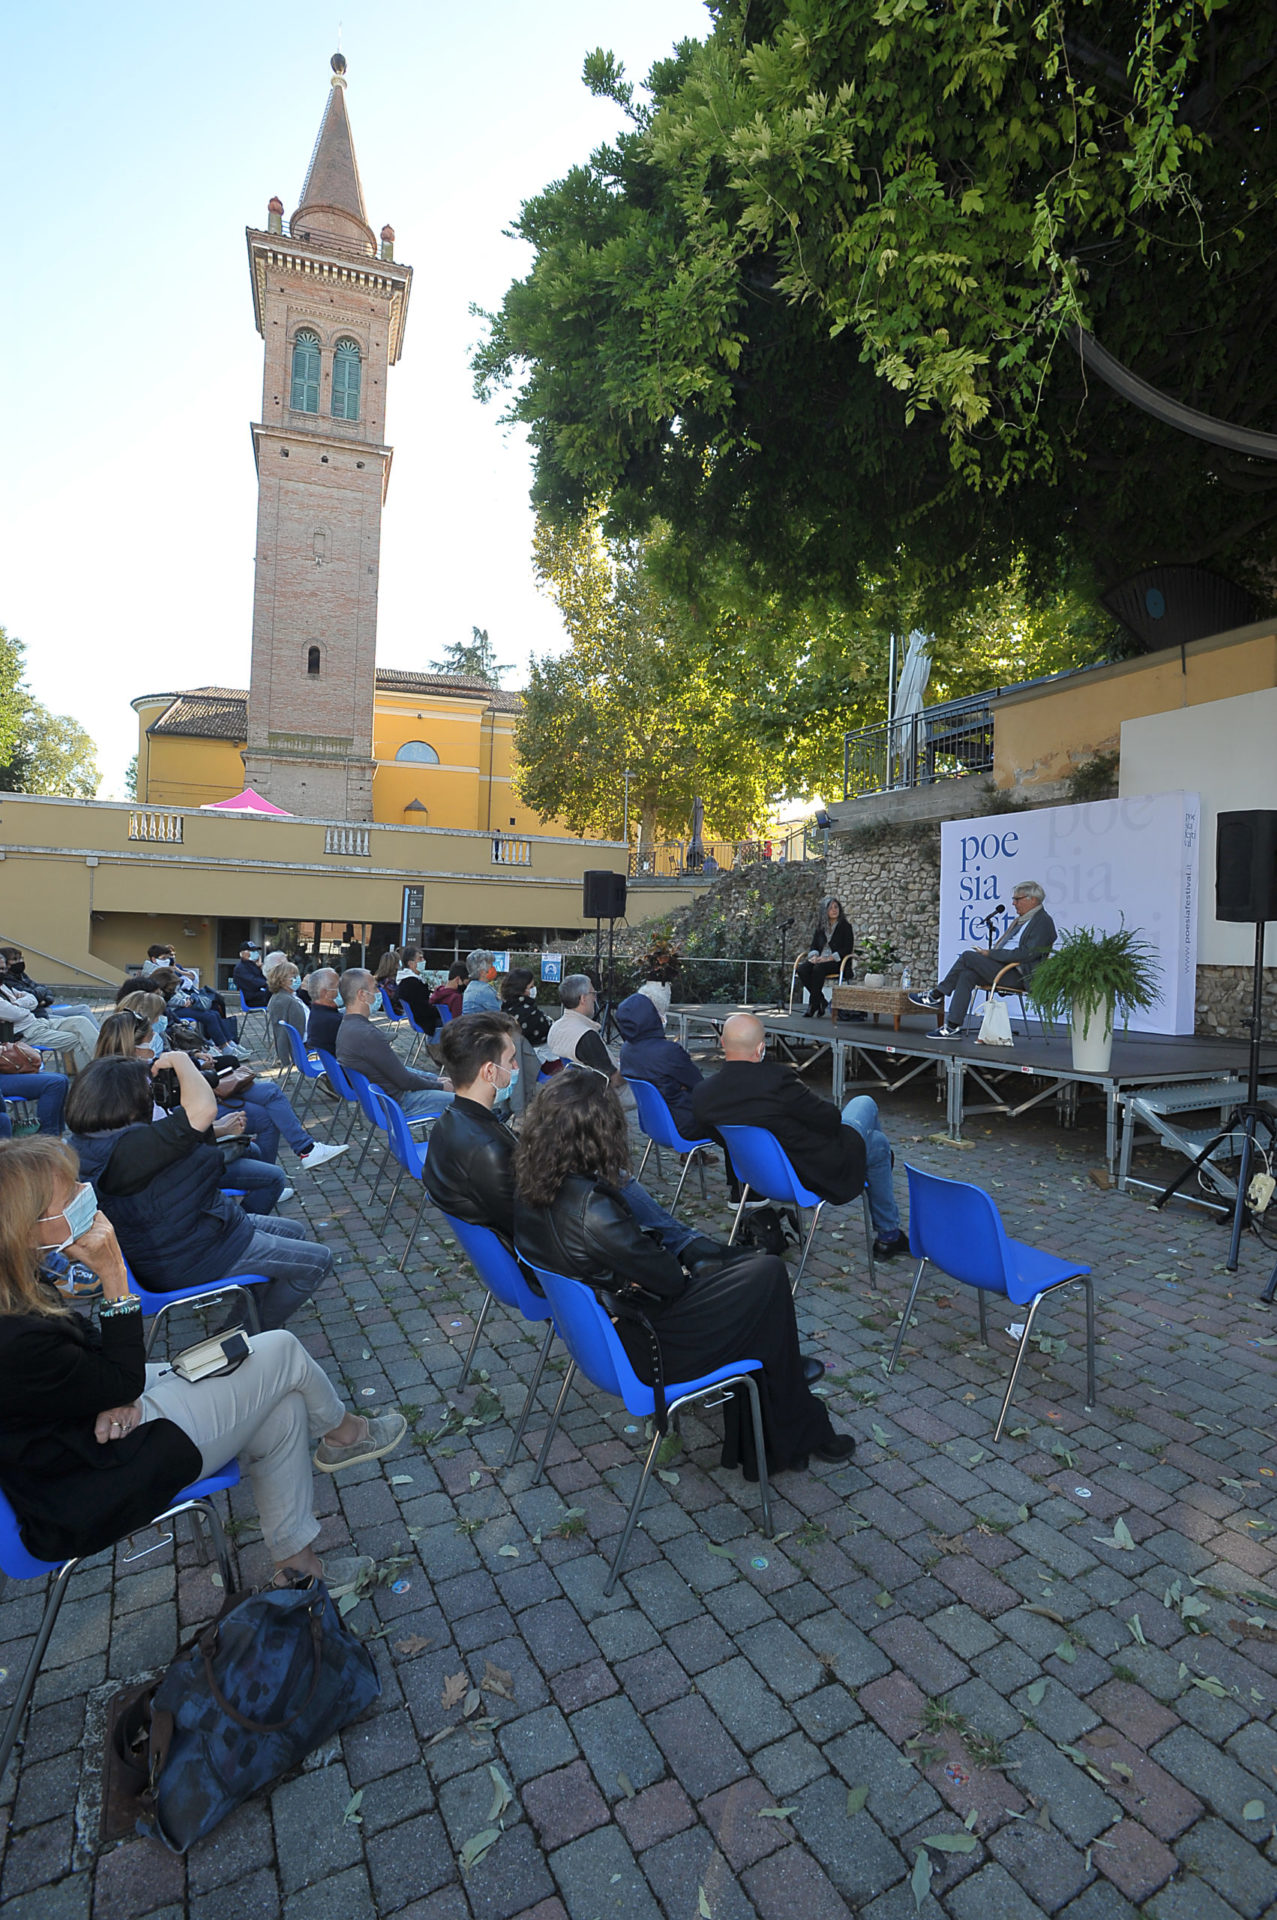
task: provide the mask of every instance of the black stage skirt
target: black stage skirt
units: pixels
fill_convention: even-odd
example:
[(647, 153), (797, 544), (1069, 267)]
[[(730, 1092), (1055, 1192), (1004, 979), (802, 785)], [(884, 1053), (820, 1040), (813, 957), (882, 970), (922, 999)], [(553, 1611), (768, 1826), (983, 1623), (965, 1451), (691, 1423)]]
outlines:
[[(746, 1358), (762, 1361), (762, 1374), (757, 1376), (769, 1473), (781, 1472), (831, 1439), (834, 1431), (824, 1401), (813, 1395), (803, 1378), (795, 1314), (786, 1264), (777, 1256), (743, 1253), (716, 1270), (692, 1279), (684, 1295), (667, 1306), (648, 1305), (647, 1313), (659, 1340), (666, 1389)], [(726, 1468), (740, 1467), (746, 1480), (757, 1481), (758, 1470), (748, 1396), (744, 1389), (735, 1391), (724, 1410), (724, 1440), (721, 1463)], [(616, 1329), (636, 1374), (649, 1385), (654, 1384), (649, 1337), (640, 1325), (621, 1318)]]

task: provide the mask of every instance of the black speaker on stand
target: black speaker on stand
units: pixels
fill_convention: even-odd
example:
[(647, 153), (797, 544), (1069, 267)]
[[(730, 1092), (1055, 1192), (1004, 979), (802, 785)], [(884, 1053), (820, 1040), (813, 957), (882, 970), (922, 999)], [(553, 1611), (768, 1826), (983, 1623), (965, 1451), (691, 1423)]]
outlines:
[[(1266, 1132), (1270, 1156), (1277, 1147), (1277, 1108), (1259, 1097), (1264, 951), (1267, 920), (1277, 920), (1277, 809), (1221, 812), (1217, 818), (1216, 869), (1216, 919), (1226, 922), (1254, 923), (1255, 935), (1246, 1096), (1182, 1175), (1169, 1185), (1154, 1204), (1159, 1209), (1239, 1127), (1242, 1134), (1227, 1272), (1237, 1271), (1241, 1236), (1248, 1217), (1247, 1199), (1257, 1132)], [(1277, 1297), (1277, 1265), (1261, 1297), (1267, 1303)]]
[(606, 981), (607, 991), (599, 1023), (605, 1040), (611, 1023), (614, 1000), (614, 929), (616, 919), (625, 916), (627, 896), (627, 876), (610, 870), (586, 870), (583, 875), (583, 917), (596, 919), (596, 975), (602, 984), (601, 923), (606, 918), (609, 924), (608, 960)]

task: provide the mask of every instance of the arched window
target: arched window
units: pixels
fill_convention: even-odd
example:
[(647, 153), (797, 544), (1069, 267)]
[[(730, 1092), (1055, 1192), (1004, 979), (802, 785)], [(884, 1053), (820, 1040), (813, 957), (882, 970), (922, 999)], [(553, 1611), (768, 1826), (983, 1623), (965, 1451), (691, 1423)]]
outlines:
[(314, 677), (319, 677), (321, 669), (321, 648), (317, 645), (310, 645), (307, 652), (307, 675)]
[(319, 411), (320, 365), (320, 345), (317, 335), (310, 330), (297, 332), (293, 349), (290, 405), (293, 410), (315, 413)]
[(331, 413), (334, 418), (358, 421), (359, 415), (361, 370), (360, 350), (356, 342), (347, 337), (337, 342), (334, 354)]
[(439, 757), (436, 751), (425, 741), (414, 740), (405, 743), (396, 751), (395, 761), (434, 765), (439, 764)]

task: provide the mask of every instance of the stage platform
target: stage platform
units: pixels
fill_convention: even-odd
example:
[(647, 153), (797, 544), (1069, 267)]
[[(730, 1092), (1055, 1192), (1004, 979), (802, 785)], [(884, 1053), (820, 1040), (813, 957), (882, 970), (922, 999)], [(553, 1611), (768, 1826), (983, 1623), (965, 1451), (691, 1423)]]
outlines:
[[(945, 1106), (947, 1130), (956, 1138), (969, 1115), (997, 1112), (1014, 1117), (1054, 1099), (1061, 1125), (1073, 1125), (1081, 1087), (1095, 1086), (1105, 1103), (1107, 1166), (1112, 1174), (1117, 1164), (1119, 1107), (1124, 1093), (1145, 1086), (1165, 1085), (1246, 1072), (1246, 1042), (1178, 1036), (1115, 1033), (1109, 1072), (1105, 1076), (1074, 1070), (1068, 1033), (1041, 1030), (1035, 1020), (1027, 1037), (1017, 1029), (1011, 1048), (980, 1046), (973, 1032), (959, 1040), (932, 1039), (926, 1030), (936, 1016), (919, 1012), (914, 1031), (866, 1022), (835, 1022), (830, 1015), (812, 1021), (776, 1005), (703, 1003), (670, 1006), (683, 1045), (697, 1029), (718, 1031), (733, 1012), (749, 1012), (761, 1020), (769, 1035), (804, 1074), (827, 1056), (831, 1061), (833, 1098), (840, 1104), (856, 1090), (886, 1097), (933, 1071)], [(1277, 1049), (1266, 1047), (1261, 1058), (1266, 1075), (1277, 1069)], [(1045, 1082), (1030, 1090), (1025, 1080)], [(971, 1092), (983, 1093), (987, 1098), (971, 1100)]]

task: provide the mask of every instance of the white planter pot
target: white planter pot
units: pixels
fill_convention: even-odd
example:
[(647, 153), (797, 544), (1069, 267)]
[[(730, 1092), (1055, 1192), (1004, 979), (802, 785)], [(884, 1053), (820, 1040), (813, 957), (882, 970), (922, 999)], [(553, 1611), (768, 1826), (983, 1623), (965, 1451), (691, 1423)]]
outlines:
[(1109, 1071), (1113, 1039), (1112, 1006), (1088, 1007), (1074, 1005), (1072, 1012), (1072, 1063), (1075, 1071), (1105, 1074)]
[(868, 972), (863, 977), (863, 985), (871, 989), (880, 989), (886, 986), (886, 978), (884, 974), (876, 972)]

